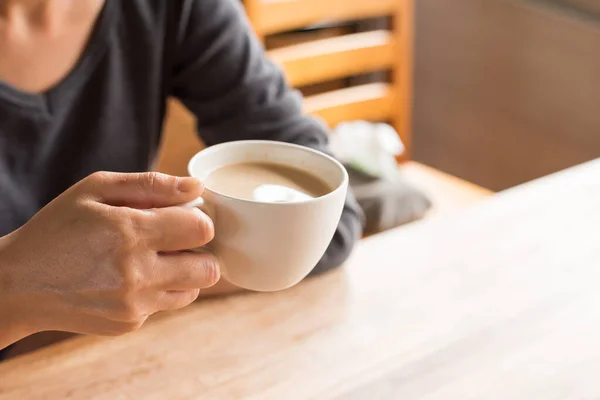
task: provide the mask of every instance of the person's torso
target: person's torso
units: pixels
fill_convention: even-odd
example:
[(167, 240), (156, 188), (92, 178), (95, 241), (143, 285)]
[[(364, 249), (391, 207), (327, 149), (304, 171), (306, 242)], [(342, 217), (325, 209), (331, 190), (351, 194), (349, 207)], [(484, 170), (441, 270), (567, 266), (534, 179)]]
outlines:
[(0, 82), (0, 236), (9, 233), (23, 224), (42, 207), (69, 187), (91, 173), (102, 170), (125, 172), (146, 171), (153, 160), (158, 145), (164, 112), (166, 93), (164, 48), (167, 20), (166, 1), (131, 1), (107, 0), (104, 8), (97, 21), (86, 48), (78, 62), (67, 76), (55, 86), (43, 94), (29, 94)]

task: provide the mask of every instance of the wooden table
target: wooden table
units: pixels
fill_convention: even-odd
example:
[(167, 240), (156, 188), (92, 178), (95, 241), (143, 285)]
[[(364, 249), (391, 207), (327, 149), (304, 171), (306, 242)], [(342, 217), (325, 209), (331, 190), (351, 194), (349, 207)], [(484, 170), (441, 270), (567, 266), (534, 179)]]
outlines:
[(269, 294), (247, 294), (199, 303), (184, 310), (156, 318), (138, 333), (118, 338), (81, 338), (0, 364), (0, 399), (277, 399), (369, 399), (487, 399), (600, 399), (600, 160), (503, 193), (454, 216), (434, 218), (363, 241), (345, 270), (307, 281), (289, 291)]

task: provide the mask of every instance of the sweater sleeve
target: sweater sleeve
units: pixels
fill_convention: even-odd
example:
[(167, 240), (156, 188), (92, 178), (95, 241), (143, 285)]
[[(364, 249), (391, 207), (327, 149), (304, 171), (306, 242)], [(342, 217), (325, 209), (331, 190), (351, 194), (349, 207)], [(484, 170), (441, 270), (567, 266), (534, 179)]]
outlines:
[[(298, 144), (328, 152), (327, 128), (318, 121), (303, 114), (300, 94), (288, 86), (280, 69), (268, 60), (261, 45), (254, 35), (239, 0), (189, 0), (180, 2), (179, 16), (177, 24), (177, 42), (169, 83), (171, 94), (180, 99), (197, 118), (198, 131), (204, 141), (208, 145), (237, 140), (258, 139), (280, 141)], [(362, 232), (362, 213), (353, 196), (349, 193), (338, 228), (328, 249), (312, 273), (322, 272), (340, 265), (345, 261)]]

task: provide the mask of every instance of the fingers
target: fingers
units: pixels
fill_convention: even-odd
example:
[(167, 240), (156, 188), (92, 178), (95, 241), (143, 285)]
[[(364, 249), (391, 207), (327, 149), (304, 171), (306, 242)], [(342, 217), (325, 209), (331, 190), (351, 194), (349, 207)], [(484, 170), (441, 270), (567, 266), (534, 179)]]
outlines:
[(157, 281), (159, 282), (159, 288), (166, 291), (186, 291), (211, 287), (219, 281), (220, 277), (220, 271), (218, 261), (214, 255), (206, 253), (182, 252), (180, 253), (160, 254), (156, 264)]
[(146, 242), (148, 247), (152, 250), (164, 252), (186, 250), (191, 249), (205, 245), (213, 239), (214, 235), (214, 228), (212, 220), (205, 214), (197, 208), (174, 206), (172, 207), (158, 208), (135, 212), (132, 218), (135, 222), (136, 226), (136, 230), (139, 234), (141, 239)]
[(161, 298), (157, 305), (159, 311), (163, 311), (180, 309), (185, 307), (189, 305), (195, 301), (198, 297), (201, 289), (192, 289), (185, 291), (173, 291), (165, 292)]
[(116, 206), (124, 206), (143, 209), (147, 208), (172, 206), (194, 200), (202, 194), (203, 189), (202, 185), (197, 179), (188, 177), (178, 177), (154, 172), (138, 173), (124, 173), (98, 172), (89, 176), (81, 182), (81, 186), (87, 191), (98, 197), (98, 200), (106, 204)]

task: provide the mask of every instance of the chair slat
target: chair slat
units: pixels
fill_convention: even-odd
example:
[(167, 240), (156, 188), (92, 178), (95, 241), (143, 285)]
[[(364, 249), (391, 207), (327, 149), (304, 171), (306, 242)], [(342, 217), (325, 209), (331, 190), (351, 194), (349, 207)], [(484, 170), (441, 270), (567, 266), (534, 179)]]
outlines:
[(339, 20), (364, 19), (392, 14), (397, 5), (397, 0), (248, 0), (251, 17), (254, 28), (260, 36), (301, 28), (326, 21)]
[(393, 110), (394, 98), (392, 89), (390, 85), (381, 83), (374, 83), (347, 88), (308, 97), (304, 101), (304, 110), (308, 113), (319, 117), (325, 120), (329, 126), (333, 127), (341, 122), (356, 120), (379, 121), (389, 120), (393, 115)]
[(269, 55), (272, 60), (281, 65), (285, 72), (287, 78), (291, 85), (296, 87), (378, 70), (391, 69), (396, 58), (395, 48), (392, 34), (386, 30), (376, 31), (346, 35), (286, 47), (270, 51)]

